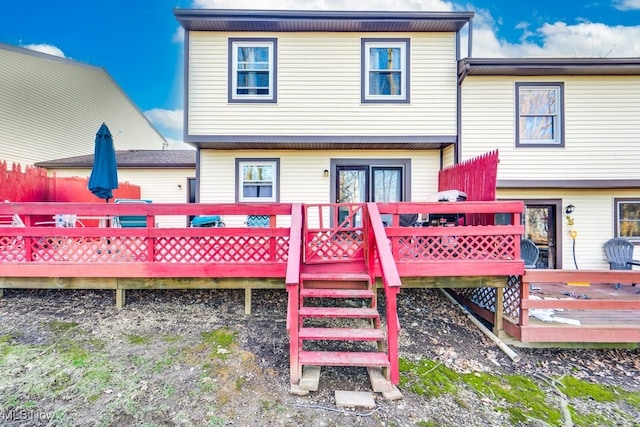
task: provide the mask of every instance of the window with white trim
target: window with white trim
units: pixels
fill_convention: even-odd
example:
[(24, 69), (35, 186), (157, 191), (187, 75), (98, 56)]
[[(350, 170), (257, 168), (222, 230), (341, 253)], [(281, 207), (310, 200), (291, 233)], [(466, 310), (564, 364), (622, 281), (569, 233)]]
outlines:
[(279, 199), (278, 191), (279, 161), (275, 159), (238, 159), (236, 169), (238, 188), (237, 202), (277, 202)]
[(615, 233), (616, 237), (621, 237), (626, 238), (636, 243), (640, 243), (640, 199), (614, 199), (615, 223)]
[(409, 103), (409, 53), (410, 43), (409, 39), (362, 39), (361, 49), (362, 75), (361, 90), (361, 102), (376, 102), (380, 103), (393, 102)]
[(277, 39), (229, 39), (230, 58), (229, 63), (229, 102), (276, 102), (276, 62)]
[(560, 147), (564, 146), (563, 89), (563, 83), (516, 83), (516, 146)]

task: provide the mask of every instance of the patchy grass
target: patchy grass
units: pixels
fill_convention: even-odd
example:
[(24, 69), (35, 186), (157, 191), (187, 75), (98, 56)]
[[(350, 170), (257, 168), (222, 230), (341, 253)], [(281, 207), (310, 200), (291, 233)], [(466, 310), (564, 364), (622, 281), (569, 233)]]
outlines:
[[(554, 390), (545, 382), (518, 375), (498, 375), (479, 372), (471, 373), (459, 373), (438, 362), (427, 360), (411, 362), (401, 358), (400, 362), (401, 378), (401, 386), (406, 387), (414, 393), (429, 398), (433, 398), (450, 394), (458, 405), (464, 408), (469, 407), (458, 395), (463, 388), (470, 390), (494, 404), (494, 410), (508, 412), (511, 424), (519, 424), (533, 420), (552, 426), (559, 426), (563, 424), (563, 416)], [(612, 425), (605, 415), (598, 413), (581, 413), (572, 405), (571, 401), (592, 399), (601, 402), (630, 405), (637, 409), (640, 398), (637, 393), (628, 392), (620, 388), (586, 382), (569, 376), (554, 380), (563, 386), (558, 389), (569, 399), (569, 410), (576, 425), (593, 426), (601, 426)], [(433, 425), (431, 420), (422, 420), (419, 425), (428, 426)]]
[(125, 336), (125, 337), (130, 344), (137, 345), (146, 345), (150, 343), (152, 339), (152, 337), (133, 334), (129, 334)]

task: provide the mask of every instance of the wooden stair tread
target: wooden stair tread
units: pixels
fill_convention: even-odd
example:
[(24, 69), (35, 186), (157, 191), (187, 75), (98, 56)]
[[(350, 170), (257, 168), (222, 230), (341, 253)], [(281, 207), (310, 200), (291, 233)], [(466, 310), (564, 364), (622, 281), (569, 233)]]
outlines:
[(369, 282), (370, 278), (369, 274), (365, 273), (342, 271), (319, 271), (315, 272), (302, 272), (300, 275), (301, 281), (358, 281)]
[(373, 341), (384, 340), (385, 338), (383, 330), (371, 328), (314, 328), (304, 327), (299, 329), (299, 338), (311, 340), (343, 340), (366, 341)]
[(341, 307), (301, 307), (298, 314), (302, 317), (333, 318), (379, 318), (379, 312), (374, 308), (369, 308), (365, 307), (361, 308)]
[(346, 289), (324, 288), (300, 288), (300, 296), (308, 298), (374, 298), (376, 295), (373, 290), (365, 289)]
[(382, 352), (342, 352), (304, 351), (300, 351), (298, 360), (301, 365), (322, 366), (364, 366), (389, 367), (389, 362), (386, 353)]

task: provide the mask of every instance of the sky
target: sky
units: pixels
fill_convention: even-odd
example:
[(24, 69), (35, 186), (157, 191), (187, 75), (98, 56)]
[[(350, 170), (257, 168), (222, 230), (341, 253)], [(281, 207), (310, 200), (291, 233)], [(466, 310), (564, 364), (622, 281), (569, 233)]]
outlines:
[(173, 14), (173, 8), (339, 10), (474, 11), (472, 56), (477, 58), (500, 57), (640, 57), (640, 0), (467, 0), (463, 1), (425, 0), (56, 0), (38, 0), (16, 1), (4, 0), (0, 14), (0, 43), (27, 48), (104, 68), (114, 80), (168, 141), (168, 147), (174, 149), (191, 148), (183, 143), (183, 98), (184, 34)]

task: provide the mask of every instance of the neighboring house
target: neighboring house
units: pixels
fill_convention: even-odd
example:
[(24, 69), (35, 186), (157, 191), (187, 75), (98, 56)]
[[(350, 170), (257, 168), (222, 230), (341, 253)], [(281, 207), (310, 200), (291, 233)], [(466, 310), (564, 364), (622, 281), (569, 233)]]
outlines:
[(164, 138), (103, 68), (0, 43), (0, 161), (15, 162), (27, 165), (47, 160), (72, 156), (82, 153), (92, 153), (96, 133), (103, 122), (107, 124), (113, 136), (116, 150), (145, 149), (161, 150), (166, 142)]
[[(498, 148), (500, 157), (497, 197), (501, 199), (522, 199), (527, 204), (525, 227), (527, 236), (533, 239), (541, 249), (540, 267), (582, 269), (608, 268), (602, 244), (613, 236), (622, 236), (640, 243), (640, 100), (640, 58), (594, 59), (485, 59), (473, 58), (460, 61), (459, 70), (462, 90), (460, 147), (461, 161)], [(575, 239), (575, 262), (571, 231), (578, 233)]]
[[(640, 180), (638, 176), (640, 124), (640, 59), (524, 59), (473, 60), (470, 50), (461, 45), (461, 31), (467, 30), (466, 40), (472, 39), (471, 12), (395, 12), (174, 10), (174, 14), (185, 31), (185, 141), (197, 147), (198, 199), (203, 202), (289, 202), (322, 203), (376, 201), (422, 201), (437, 190), (437, 172), (446, 166), (498, 149), (500, 154), (498, 199), (525, 199), (527, 235), (537, 242), (542, 254), (538, 265), (553, 268), (607, 268), (602, 244), (616, 234), (640, 239)], [(571, 204), (572, 227), (564, 214)], [(577, 232), (574, 257), (574, 242), (568, 231)]]
[[(195, 176), (196, 150), (131, 150), (123, 151), (119, 150), (115, 152), (118, 165), (118, 177), (120, 182), (127, 182), (140, 186), (142, 199), (150, 200), (155, 203), (176, 203), (195, 202)], [(36, 166), (46, 168), (50, 175), (54, 173), (60, 177), (76, 176), (85, 177), (90, 175), (93, 164), (93, 155), (86, 155), (36, 163)], [(184, 216), (164, 216), (156, 219), (159, 227), (183, 227), (187, 224)]]

